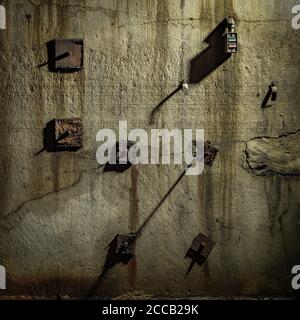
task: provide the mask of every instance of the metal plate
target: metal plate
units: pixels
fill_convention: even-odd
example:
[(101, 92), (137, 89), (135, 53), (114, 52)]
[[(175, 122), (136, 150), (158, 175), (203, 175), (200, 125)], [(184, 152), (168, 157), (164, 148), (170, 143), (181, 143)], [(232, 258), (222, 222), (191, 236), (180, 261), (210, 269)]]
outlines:
[(55, 51), (54, 49), (55, 56), (54, 61), (55, 59), (55, 67), (56, 71), (72, 71), (81, 70), (83, 66), (83, 40), (71, 39), (69, 40), (55, 40)]
[(211, 252), (215, 244), (216, 243), (205, 235), (201, 233), (193, 240), (191, 247), (189, 248), (192, 249), (196, 253), (204, 257), (205, 258), (207, 258)]
[(116, 254), (130, 255), (134, 255), (135, 251), (135, 246), (136, 236), (133, 234), (127, 234), (123, 235), (118, 235), (117, 237)]
[(193, 267), (194, 264), (196, 263), (201, 266), (205, 261), (210, 254), (213, 249), (215, 242), (205, 235), (201, 233), (193, 240), (193, 241), (191, 246), (186, 254), (185, 258), (189, 258), (192, 260), (189, 267), (187, 271), (187, 275), (190, 272)]
[(83, 138), (82, 140), (83, 132), (82, 123), (81, 119), (77, 118), (70, 119), (55, 119), (55, 150), (78, 149), (83, 146)]

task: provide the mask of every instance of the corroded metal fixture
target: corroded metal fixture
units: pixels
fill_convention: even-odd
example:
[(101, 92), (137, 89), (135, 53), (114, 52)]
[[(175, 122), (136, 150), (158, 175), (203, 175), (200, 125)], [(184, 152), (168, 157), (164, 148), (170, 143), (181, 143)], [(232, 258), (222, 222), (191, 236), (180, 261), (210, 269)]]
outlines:
[(269, 88), (271, 92), (271, 101), (276, 101), (277, 97), (277, 93), (278, 89), (276, 85), (275, 81), (272, 81), (270, 86)]
[(196, 237), (194, 239), (191, 246), (186, 254), (185, 258), (190, 258), (192, 261), (187, 272), (187, 274), (190, 272), (194, 264), (197, 263), (201, 266), (205, 261), (208, 257), (212, 251), (214, 246), (215, 246), (215, 242), (212, 240), (207, 236), (202, 233), (198, 233), (200, 234)]
[(83, 130), (82, 123), (81, 119), (77, 118), (72, 118), (68, 119), (54, 119), (54, 137), (55, 145), (54, 147), (55, 151), (66, 151), (77, 150), (83, 146)]
[[(124, 172), (132, 166), (132, 164), (129, 160), (127, 154), (129, 150), (135, 143), (136, 142), (128, 141), (124, 142), (120, 141), (121, 142), (117, 141), (113, 149), (113, 153), (111, 158), (115, 158), (116, 159), (115, 163), (110, 163), (113, 161), (109, 161), (105, 164), (104, 168), (104, 172), (108, 172), (112, 171), (120, 173)], [(125, 163), (119, 160), (122, 159), (127, 155), (127, 158)]]
[[(210, 141), (206, 141), (205, 143), (204, 141), (204, 161), (205, 165), (212, 166), (215, 159), (219, 150), (216, 146), (212, 145)], [(193, 140), (192, 150), (194, 158), (195, 156), (196, 158), (197, 141), (195, 140)]]
[(212, 145), (210, 141), (206, 141), (204, 144), (204, 161), (205, 165), (212, 166), (213, 163), (216, 157), (219, 150), (217, 147)]
[(63, 39), (61, 40), (54, 40), (52, 44), (52, 50), (48, 53), (51, 55), (48, 59), (52, 66), (53, 71), (58, 72), (69, 72), (78, 71), (83, 68), (83, 40), (77, 39)]
[(136, 235), (134, 234), (123, 234), (121, 235), (117, 235), (116, 254), (129, 255), (134, 255), (135, 251), (135, 247)]

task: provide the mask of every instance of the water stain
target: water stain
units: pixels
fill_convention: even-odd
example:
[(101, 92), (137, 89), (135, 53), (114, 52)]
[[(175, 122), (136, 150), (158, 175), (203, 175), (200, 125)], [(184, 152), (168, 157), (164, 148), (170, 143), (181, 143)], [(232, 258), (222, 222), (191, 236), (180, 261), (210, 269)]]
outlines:
[(269, 222), (270, 220), (269, 230), (271, 235), (274, 235), (276, 231), (280, 231), (284, 233), (283, 223), (283, 219), (286, 214), (288, 214), (290, 207), (290, 199), (292, 192), (289, 179), (287, 177), (277, 176), (266, 177), (265, 184), (265, 190), (268, 208)]
[(129, 225), (130, 231), (134, 233), (136, 230), (139, 220), (139, 214), (138, 201), (139, 203), (138, 194), (138, 184), (139, 172), (139, 168), (135, 165), (136, 166), (132, 166), (131, 173), (131, 177), (130, 198), (130, 208)]
[(183, 10), (185, 5), (185, 0), (181, 0), (180, 5), (181, 10)]
[[(130, 201), (129, 224), (129, 228), (132, 233), (135, 233), (137, 229), (139, 221), (139, 212), (138, 201), (139, 203), (138, 194), (138, 186), (139, 170), (138, 166), (134, 165), (131, 169), (131, 178), (130, 197)], [(134, 289), (135, 285), (137, 266), (137, 260), (135, 256), (134, 256), (128, 264), (128, 282), (131, 289)]]

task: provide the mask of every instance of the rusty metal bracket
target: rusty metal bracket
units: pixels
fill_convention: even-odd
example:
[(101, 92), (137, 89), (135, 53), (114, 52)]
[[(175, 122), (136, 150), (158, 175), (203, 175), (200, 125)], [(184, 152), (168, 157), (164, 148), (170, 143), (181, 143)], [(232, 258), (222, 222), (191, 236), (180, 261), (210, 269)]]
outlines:
[(116, 254), (130, 255), (134, 255), (135, 251), (135, 247), (136, 235), (134, 234), (124, 234), (122, 235), (117, 235), (117, 241), (116, 250)]
[(210, 141), (206, 141), (204, 144), (204, 161), (205, 165), (212, 166), (213, 163), (216, 157), (219, 150), (217, 147), (212, 145)]
[[(204, 142), (204, 161), (205, 165), (212, 166), (213, 163), (216, 157), (219, 150), (216, 146), (212, 145), (213, 144), (209, 141), (205, 141), (207, 142)], [(196, 157), (197, 140), (193, 140), (192, 143), (193, 144), (192, 147), (193, 156)]]
[(39, 65), (38, 68), (48, 65), (49, 72), (64, 72), (62, 73), (70, 72), (80, 71), (83, 67), (83, 57), (84, 47), (83, 40), (79, 39), (57, 39), (47, 42), (48, 57), (48, 61)]
[(55, 40), (55, 69), (58, 71), (74, 71), (81, 70), (83, 66), (83, 41), (78, 39), (71, 39), (69, 40)]
[(81, 119), (77, 118), (72, 118), (70, 119), (55, 119), (55, 130), (54, 134), (55, 144), (55, 151), (66, 151), (77, 150), (83, 146), (83, 132), (82, 123)]
[(127, 265), (134, 255), (135, 251), (136, 235), (134, 234), (118, 234), (110, 243), (107, 248), (108, 250), (106, 260), (102, 270), (102, 272), (95, 283), (89, 291), (87, 297), (95, 296), (94, 295), (98, 288), (101, 284), (103, 278), (107, 272), (117, 264), (120, 263)]
[(200, 234), (196, 237), (194, 239), (191, 246), (186, 254), (185, 258), (190, 258), (192, 261), (188, 269), (187, 274), (190, 272), (194, 264), (197, 263), (201, 266), (205, 261), (208, 257), (213, 249), (214, 245), (215, 247), (215, 242), (208, 237), (202, 233), (198, 233)]

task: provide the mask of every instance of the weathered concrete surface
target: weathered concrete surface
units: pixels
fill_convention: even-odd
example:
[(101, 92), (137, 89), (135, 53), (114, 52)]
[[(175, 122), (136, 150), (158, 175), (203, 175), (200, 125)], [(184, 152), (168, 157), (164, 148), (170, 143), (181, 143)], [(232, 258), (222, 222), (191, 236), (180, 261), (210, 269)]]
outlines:
[[(183, 0), (104, 0), (68, 1), (17, 0), (1, 1), (7, 8), (7, 31), (0, 31), (0, 69), (1, 75), (0, 98), (1, 183), (0, 188), (0, 264), (6, 266), (9, 290), (3, 294), (21, 295), (54, 296), (58, 293), (75, 297), (86, 295), (101, 273), (106, 254), (105, 249), (116, 234), (134, 231), (160, 200), (182, 171), (182, 166), (137, 166), (121, 174), (102, 172), (95, 160), (96, 132), (102, 128), (117, 128), (119, 120), (128, 120), (129, 128), (205, 128), (206, 138), (220, 149), (213, 166), (199, 177), (189, 176), (184, 178), (144, 230), (137, 244), (136, 257), (128, 266), (116, 265), (101, 282), (97, 294), (117, 296), (132, 290), (142, 290), (146, 295), (169, 296), (201, 296), (294, 295), (290, 283), (292, 265), (300, 263), (299, 177), (292, 175), (257, 176), (245, 168), (247, 142), (257, 137), (277, 137), (299, 130), (300, 33), (291, 28), (291, 9), (295, 1)], [(177, 87), (180, 81), (188, 78), (190, 61), (208, 46), (203, 41), (226, 15), (236, 15), (239, 37), (239, 52), (227, 60), (201, 82), (191, 85), (188, 96), (180, 91), (166, 102), (157, 114), (152, 127), (149, 120), (152, 110)], [(81, 117), (84, 125), (84, 148), (75, 153), (37, 153), (43, 146), (42, 132), (47, 122), (55, 118)], [(85, 45), (84, 69), (80, 72), (67, 74), (49, 73), (47, 67), (36, 68), (47, 60), (46, 42), (56, 38), (83, 38)], [(193, 239), (200, 231), (212, 237), (217, 243), (207, 262), (201, 268), (195, 265), (189, 276), (184, 278), (190, 261), (183, 258)], [(272, 80), (278, 80), (278, 98), (273, 107), (262, 109), (261, 104)], [(210, 50), (216, 57), (220, 53)]]
[(287, 175), (300, 175), (300, 131), (297, 132), (278, 137), (261, 137), (252, 139), (246, 143), (246, 161), (248, 166), (255, 174), (262, 175), (270, 174)]

